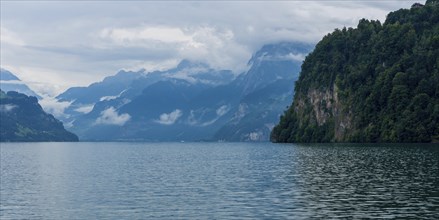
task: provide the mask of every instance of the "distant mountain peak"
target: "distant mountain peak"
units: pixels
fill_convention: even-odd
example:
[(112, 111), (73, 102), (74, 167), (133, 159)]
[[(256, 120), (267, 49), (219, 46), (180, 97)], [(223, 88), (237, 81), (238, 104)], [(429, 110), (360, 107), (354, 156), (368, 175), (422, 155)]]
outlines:
[(0, 69), (0, 80), (3, 81), (10, 81), (15, 80), (20, 81), (20, 79), (9, 71), (5, 69), (1, 68)]
[(311, 51), (314, 45), (292, 42), (282, 42), (280, 43), (270, 44), (262, 46), (252, 57), (248, 63), (250, 67), (248, 71), (242, 77), (242, 87), (245, 95), (250, 93), (256, 89), (260, 88), (280, 79), (290, 79), (297, 78), (300, 71), (300, 65), (307, 54)]
[(295, 42), (281, 42), (279, 43), (275, 43), (269, 44), (262, 46), (259, 50), (255, 52), (250, 60), (249, 59), (248, 65), (252, 65), (258, 62), (264, 61), (268, 61), (276, 58), (287, 59), (289, 55), (292, 61), (295, 57), (297, 62), (301, 62), (300, 57), (310, 52), (315, 45)]
[(208, 67), (210, 66), (205, 63), (193, 61), (186, 59), (184, 59), (178, 64), (176, 69), (182, 70), (180, 69), (195, 68), (210, 68)]

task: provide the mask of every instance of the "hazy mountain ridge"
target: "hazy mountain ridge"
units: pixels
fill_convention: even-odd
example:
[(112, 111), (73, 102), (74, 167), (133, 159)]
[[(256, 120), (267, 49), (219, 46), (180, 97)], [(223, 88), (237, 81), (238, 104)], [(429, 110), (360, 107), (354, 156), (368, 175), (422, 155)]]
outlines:
[[(83, 113), (77, 111), (67, 120), (71, 125), (70, 129), (79, 135), (82, 140), (142, 140), (146, 141), (213, 140), (240, 141), (267, 141), (270, 130), (278, 120), (280, 114), (292, 99), (293, 81), (297, 77), (302, 58), (311, 50), (313, 46), (293, 43), (280, 43), (265, 46), (259, 51), (255, 53), (249, 62), (249, 70), (239, 75), (228, 70), (214, 70), (205, 64), (184, 60), (175, 68), (163, 71), (156, 71), (148, 73), (144, 70), (133, 72), (119, 84), (117, 78), (124, 77), (125, 72), (121, 72), (89, 87), (70, 89), (57, 97), (61, 100), (73, 102), (66, 112), (71, 112), (83, 106), (90, 106), (90, 111)], [(81, 94), (95, 93), (92, 97), (75, 96), (72, 91)], [(233, 133), (233, 135), (224, 135), (223, 130)], [(114, 88), (107, 88), (113, 85), (118, 85)]]

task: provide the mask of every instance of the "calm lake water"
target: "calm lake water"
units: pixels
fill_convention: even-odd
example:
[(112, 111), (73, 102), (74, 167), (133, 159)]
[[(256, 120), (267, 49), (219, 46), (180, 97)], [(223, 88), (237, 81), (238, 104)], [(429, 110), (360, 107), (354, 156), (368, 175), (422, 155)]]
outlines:
[(347, 144), (303, 145), (260, 143), (6, 143), (1, 143), (1, 155), (0, 219), (272, 219), (333, 218), (416, 218), (439, 219), (439, 145), (366, 144)]

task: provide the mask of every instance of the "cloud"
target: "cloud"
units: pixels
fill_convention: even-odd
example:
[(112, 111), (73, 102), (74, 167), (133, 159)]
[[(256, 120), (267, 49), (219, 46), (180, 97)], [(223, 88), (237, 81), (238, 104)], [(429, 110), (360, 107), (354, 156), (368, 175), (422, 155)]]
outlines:
[(3, 44), (9, 44), (14, 45), (23, 46), (25, 45), (23, 40), (19, 37), (17, 33), (15, 33), (12, 31), (7, 29), (2, 26), (0, 29), (1, 36), (0, 41)]
[(0, 107), (0, 112), (3, 113), (7, 113), (18, 107), (17, 105), (9, 104), (1, 104)]
[(231, 69), (238, 73), (246, 69), (246, 62), (253, 52), (247, 45), (238, 43), (234, 31), (229, 27), (220, 28), (212, 26), (199, 26), (186, 30), (192, 33), (193, 40), (191, 43), (182, 45), (179, 49), (179, 57), (180, 57), (192, 60), (196, 60), (207, 63), (212, 67), (216, 69)]
[(218, 115), (214, 118), (199, 125), (202, 126), (208, 126), (214, 123), (220, 118), (221, 118), (221, 116), (225, 115), (230, 109), (230, 107), (226, 105), (224, 105), (220, 107), (216, 110), (216, 115)]
[[(208, 25), (185, 27), (177, 27), (173, 26), (165, 27), (150, 27), (140, 26), (128, 29), (103, 29), (99, 35), (100, 48), (121, 47), (119, 51), (129, 51), (124, 57), (129, 57), (128, 54), (139, 54), (134, 49), (143, 51), (143, 59), (147, 58), (159, 61), (168, 61), (171, 59), (186, 59), (195, 60), (207, 63), (217, 69), (221, 68), (232, 69), (238, 71), (242, 71), (246, 66), (246, 62), (241, 62), (251, 56), (251, 52), (243, 45), (238, 44), (235, 40), (233, 31), (228, 28), (218, 28)], [(134, 48), (128, 50), (130, 47)]]
[(108, 38), (120, 45), (138, 45), (139, 42), (143, 42), (145, 43), (153, 41), (169, 43), (185, 42), (186, 43), (193, 41), (192, 37), (184, 33), (181, 29), (173, 27), (157, 27), (143, 26), (145, 27), (133, 28), (106, 28), (100, 31), (99, 37), (104, 38)]
[(301, 62), (305, 59), (306, 55), (307, 54), (297, 53), (288, 53), (290, 54), (282, 55), (265, 55), (261, 57), (258, 58), (265, 61), (280, 61), (289, 60), (294, 61)]
[(286, 57), (285, 56), (286, 60), (290, 60), (297, 61), (301, 62), (305, 60), (306, 54), (299, 53), (297, 54), (289, 53)]
[(64, 101), (61, 102), (57, 99), (56, 98), (45, 95), (43, 95), (41, 100), (39, 100), (39, 104), (41, 105), (45, 112), (46, 112), (53, 115), (55, 117), (59, 119), (68, 117), (69, 116), (65, 114), (64, 110), (70, 106), (72, 102)]
[(103, 101), (108, 101), (119, 98), (126, 90), (127, 92), (127, 89), (126, 89), (122, 91), (116, 96), (104, 96), (100, 98), (101, 103)]
[(0, 78), (0, 83), (3, 84), (13, 84), (18, 85), (16, 84), (22, 85), (26, 84), (22, 81), (18, 80), (1, 80)]
[(94, 104), (89, 104), (91, 105), (86, 105), (79, 107), (73, 110), (80, 113), (86, 114), (92, 111), (94, 107)]
[(204, 122), (205, 123), (200, 124), (200, 126), (205, 127), (203, 126), (208, 126), (216, 122), (219, 118), (219, 116), (216, 117), (212, 119), (212, 120)]
[(119, 97), (117, 96), (104, 96), (100, 98), (101, 103), (103, 101), (108, 101), (113, 100)]
[(224, 105), (222, 106), (216, 110), (216, 114), (219, 116), (222, 116), (226, 114), (230, 109), (230, 107), (226, 105)]
[(71, 120), (73, 121), (63, 122), (64, 127), (67, 128), (72, 128), (73, 126), (73, 122), (74, 124), (75, 120)]
[(191, 83), (195, 83), (198, 81), (202, 81), (200, 80), (195, 78), (194, 76), (201, 73), (205, 73), (209, 71), (210, 70), (208, 67), (204, 66), (194, 66), (196, 67), (191, 67), (185, 68), (179, 71), (165, 74), (164, 76), (170, 78), (186, 80), (186, 81)]
[(195, 111), (193, 110), (191, 110), (189, 114), (188, 121), (187, 123), (190, 125), (196, 125), (198, 122), (197, 118), (196, 120)]
[[(207, 113), (211, 111), (208, 109), (200, 109), (196, 111), (192, 110), (190, 112), (187, 122), (189, 125), (196, 126), (202, 126), (200, 127), (208, 126), (216, 122), (217, 120), (230, 111), (230, 107), (227, 105), (222, 105), (217, 109), (215, 110), (216, 116), (215, 116), (209, 120), (203, 122), (203, 118), (205, 118), (206, 114)], [(199, 115), (198, 116), (198, 117), (195, 116)]]
[[(360, 18), (384, 20), (387, 13), (400, 8), (409, 8), (416, 0), (399, 1), (392, 0), (388, 1), (218, 1), (211, 2), (165, 1), (135, 1), (131, 2), (111, 1), (104, 4), (98, 1), (77, 2), (37, 1), (1, 1), (1, 49), (0, 64), (12, 70), (20, 70), (20, 77), (24, 81), (35, 82), (60, 86), (64, 89), (70, 86), (83, 86), (100, 80), (104, 77), (113, 74), (122, 68), (134, 70), (145, 68), (149, 71), (162, 68), (183, 59), (198, 60), (207, 63), (214, 68), (231, 69), (238, 73), (246, 69), (246, 64), (251, 55), (264, 44), (285, 41), (294, 41), (308, 43), (316, 43), (326, 34), (337, 28), (356, 26)], [(303, 57), (299, 56), (294, 58), (298, 60)], [(63, 89), (56, 89), (58, 94)]]
[(160, 124), (167, 125), (171, 125), (175, 123), (182, 115), (182, 111), (178, 109), (175, 110), (168, 114), (169, 113), (164, 113), (160, 115), (159, 120), (156, 120), (154, 121)]
[(132, 118), (131, 117), (129, 114), (125, 113), (119, 115), (117, 111), (112, 107), (109, 108), (101, 112), (99, 117), (96, 119), (95, 124), (111, 125), (115, 125), (122, 126), (128, 121)]

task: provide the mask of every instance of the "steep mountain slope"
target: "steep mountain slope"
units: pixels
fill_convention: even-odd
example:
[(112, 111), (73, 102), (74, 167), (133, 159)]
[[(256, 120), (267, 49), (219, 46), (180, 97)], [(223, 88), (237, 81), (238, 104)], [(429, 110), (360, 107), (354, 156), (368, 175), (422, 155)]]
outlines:
[(78, 137), (75, 135), (65, 130), (62, 123), (49, 114), (45, 113), (39, 104), (37, 99), (34, 97), (30, 97), (23, 94), (12, 91), (5, 93), (0, 90), (0, 141), (70, 141), (78, 141)]
[(357, 28), (337, 30), (323, 38), (317, 45), (314, 51), (307, 57), (302, 66), (302, 71), (296, 85), (293, 104), (282, 117), (280, 123), (274, 128), (270, 139), (275, 142), (439, 142), (439, 2), (430, 0), (425, 6), (415, 5), (410, 9), (403, 9), (390, 13), (383, 25), (378, 21), (361, 20)]
[(33, 96), (38, 98), (39, 99), (41, 98), (25, 84), (16, 76), (14, 74), (7, 70), (0, 68), (0, 88), (1, 90), (6, 92), (10, 91), (14, 91), (25, 94), (29, 96)]

